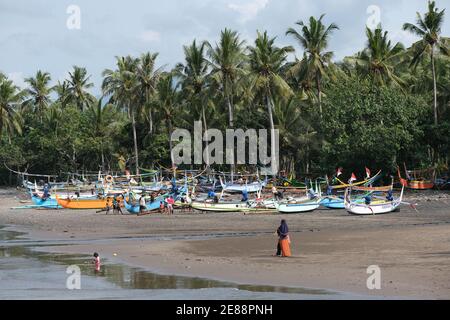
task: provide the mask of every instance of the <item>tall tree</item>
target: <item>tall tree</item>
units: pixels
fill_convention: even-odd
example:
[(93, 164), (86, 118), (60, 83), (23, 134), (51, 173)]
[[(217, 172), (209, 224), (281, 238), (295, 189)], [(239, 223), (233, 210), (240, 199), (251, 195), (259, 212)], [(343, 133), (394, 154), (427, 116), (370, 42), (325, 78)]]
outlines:
[(126, 110), (131, 119), (133, 135), (136, 170), (136, 174), (139, 174), (139, 156), (136, 129), (136, 121), (135, 117), (138, 111), (136, 110), (139, 105), (137, 99), (138, 95), (137, 90), (139, 87), (139, 82), (137, 76), (137, 71), (139, 63), (139, 59), (134, 58), (130, 56), (124, 57), (116, 57), (116, 70), (105, 69), (102, 74), (103, 78), (102, 88), (104, 95), (110, 97), (110, 102), (116, 105), (123, 110)]
[(214, 48), (207, 42), (209, 56), (212, 69), (211, 74), (212, 78), (218, 83), (220, 84), (225, 102), (228, 108), (229, 120), (229, 127), (234, 128), (234, 108), (233, 99), (234, 87), (238, 79), (245, 74), (245, 64), (246, 58), (244, 48), (245, 50), (245, 41), (240, 40), (238, 32), (227, 29), (224, 29), (221, 33), (219, 44), (217, 44)]
[(19, 90), (19, 88), (13, 84), (13, 82), (4, 77), (2, 77), (0, 73), (0, 139), (5, 132), (7, 136), (10, 141), (15, 132), (20, 134), (22, 132), (20, 115), (17, 112), (21, 103), (23, 102), (23, 92)]
[(60, 104), (62, 108), (65, 108), (69, 99), (68, 100), (69, 89), (68, 91), (69, 85), (66, 79), (62, 82), (58, 80), (58, 82), (52, 89), (57, 95), (56, 102)]
[(323, 15), (318, 19), (310, 16), (309, 25), (306, 25), (302, 20), (296, 23), (300, 28), (300, 32), (299, 32), (293, 28), (289, 28), (286, 33), (286, 35), (291, 35), (295, 38), (305, 51), (305, 55), (303, 59), (298, 61), (292, 67), (291, 72), (295, 74), (300, 72), (304, 74), (304, 79), (314, 79), (316, 85), (320, 116), (322, 113), (322, 79), (326, 76), (328, 67), (333, 56), (333, 51), (326, 51), (329, 39), (333, 31), (339, 29), (337, 25), (333, 23), (327, 27), (322, 23)]
[(179, 96), (177, 89), (179, 83), (176, 85), (174, 84), (173, 73), (163, 73), (157, 85), (157, 92), (156, 97), (154, 102), (159, 110), (163, 111), (167, 129), (169, 145), (169, 150), (172, 167), (173, 169), (175, 165), (172, 152), (173, 147), (171, 137), (173, 130), (173, 119), (178, 102)]
[(150, 135), (154, 130), (153, 111), (151, 107), (151, 103), (152, 96), (155, 92), (157, 83), (161, 73), (163, 69), (159, 68), (156, 68), (156, 60), (158, 56), (158, 53), (153, 53), (149, 53), (149, 52), (141, 55), (137, 68), (136, 73), (138, 84), (137, 91), (140, 97), (139, 102), (142, 111), (146, 111), (148, 115), (149, 125), (149, 131)]
[[(281, 75), (282, 68), (286, 62), (287, 54), (295, 50), (291, 47), (284, 47), (280, 48), (274, 45), (275, 38), (269, 38), (266, 31), (263, 33), (258, 32), (255, 42), (255, 46), (248, 47), (249, 55), (251, 87), (262, 97), (267, 108), (271, 132), (271, 150), (272, 162), (275, 158), (275, 136), (273, 114), (273, 100), (276, 95), (283, 97), (290, 97), (293, 93), (290, 87)], [(277, 174), (273, 171), (273, 175)], [(272, 164), (277, 166), (278, 164)]]
[(32, 108), (33, 111), (39, 114), (41, 121), (42, 119), (42, 114), (48, 107), (51, 102), (50, 95), (51, 89), (49, 85), (51, 78), (49, 73), (38, 70), (34, 78), (33, 76), (24, 80), (30, 86), (24, 91), (28, 97), (24, 102), (24, 106)]
[(402, 28), (422, 38), (423, 39), (412, 46), (413, 56), (411, 63), (411, 65), (415, 65), (427, 55), (430, 57), (433, 76), (434, 104), (434, 121), (436, 126), (438, 123), (438, 99), (435, 60), (436, 54), (440, 52), (446, 56), (450, 56), (449, 39), (441, 37), (441, 31), (444, 21), (445, 9), (440, 11), (436, 6), (435, 1), (428, 1), (428, 12), (422, 16), (418, 11), (416, 25), (409, 23), (405, 23)]
[(207, 121), (205, 111), (205, 107), (207, 103), (206, 91), (207, 87), (208, 66), (208, 62), (205, 57), (205, 42), (198, 46), (195, 39), (191, 45), (183, 47), (186, 62), (177, 64), (176, 69), (176, 75), (181, 79), (182, 88), (186, 98), (200, 111), (200, 116), (202, 120), (205, 132), (207, 129)]
[(396, 73), (396, 69), (402, 61), (404, 54), (404, 46), (400, 43), (392, 44), (388, 37), (388, 33), (386, 30), (384, 33), (380, 25), (374, 31), (366, 27), (366, 33), (368, 41), (365, 49), (354, 57), (346, 58), (346, 62), (354, 63), (358, 72), (371, 78), (375, 84), (383, 86), (388, 83), (392, 83), (398, 86), (403, 86), (403, 81)]
[(88, 92), (88, 89), (92, 88), (93, 84), (90, 80), (90, 76), (87, 75), (87, 71), (85, 68), (74, 66), (72, 72), (69, 72), (69, 79), (67, 79), (68, 86), (67, 87), (67, 92), (66, 103), (72, 103), (76, 105), (79, 110), (83, 110), (91, 104), (95, 102), (95, 98)]

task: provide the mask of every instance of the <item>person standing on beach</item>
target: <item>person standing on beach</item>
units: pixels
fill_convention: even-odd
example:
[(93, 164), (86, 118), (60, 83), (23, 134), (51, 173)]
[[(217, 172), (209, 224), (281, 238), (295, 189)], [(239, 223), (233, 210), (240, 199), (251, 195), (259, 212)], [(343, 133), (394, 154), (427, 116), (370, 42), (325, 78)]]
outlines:
[(100, 260), (99, 254), (96, 251), (93, 255), (94, 257), (94, 261), (93, 261), (95, 268), (95, 272), (99, 272), (100, 270), (101, 265)]
[(292, 256), (291, 255), (290, 246), (289, 229), (286, 220), (282, 219), (280, 225), (277, 230), (277, 234), (279, 238), (278, 240), (277, 249), (277, 256), (288, 257)]
[(140, 211), (141, 214), (143, 212), (146, 211), (146, 205), (145, 198), (144, 194), (142, 194), (139, 201)]
[(168, 197), (167, 202), (168, 214), (173, 214), (173, 206), (175, 202), (172, 196), (169, 196), (169, 199)]

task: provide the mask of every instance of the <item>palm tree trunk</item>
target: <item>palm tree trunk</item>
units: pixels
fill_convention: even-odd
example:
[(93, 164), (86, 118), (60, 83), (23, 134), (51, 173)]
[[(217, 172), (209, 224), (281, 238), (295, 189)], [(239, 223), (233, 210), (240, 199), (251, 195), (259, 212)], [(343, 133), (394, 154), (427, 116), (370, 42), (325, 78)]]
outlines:
[(318, 95), (319, 109), (320, 117), (322, 117), (322, 103), (321, 86), (320, 79), (318, 75), (316, 75), (316, 83)]
[[(208, 130), (206, 117), (205, 112), (204, 104), (202, 102), (201, 110), (202, 108), (202, 121), (204, 126), (205, 134), (207, 130)], [(209, 155), (208, 144), (206, 144), (206, 150), (205, 148), (206, 154), (206, 162), (208, 168), (209, 166)]]
[(153, 117), (151, 108), (149, 108), (149, 133), (152, 134), (153, 132)]
[(437, 100), (437, 83), (435, 66), (434, 51), (434, 45), (432, 46), (431, 59), (432, 65), (433, 79), (434, 99), (434, 121), (435, 125), (438, 125), (438, 119)]
[[(229, 93), (227, 92), (226, 85), (224, 85), (224, 90), (226, 95), (226, 99), (228, 108), (229, 116), (229, 129), (233, 129), (234, 127), (234, 120), (233, 107)], [(231, 179), (233, 183), (234, 178), (233, 176), (235, 171), (235, 167), (234, 158), (235, 160), (234, 153), (234, 142), (233, 144), (233, 148), (230, 150), (232, 154), (233, 163), (230, 165), (231, 175)]]
[(174, 168), (174, 160), (172, 151), (173, 149), (173, 144), (171, 138), (172, 133), (173, 129), (172, 126), (172, 122), (168, 115), (166, 118), (168, 130), (169, 146), (170, 155), (172, 168)]
[[(271, 99), (269, 95), (266, 95), (266, 101), (268, 112), (270, 125), (271, 139), (271, 162), (272, 168), (274, 168), (278, 165), (275, 163), (276, 162), (275, 151), (275, 131), (272, 110), (272, 106)], [(273, 177), (275, 180), (276, 176), (276, 172), (272, 172)]]
[(134, 110), (133, 108), (131, 111), (132, 122), (132, 126), (134, 143), (134, 150), (136, 161), (136, 174), (139, 175), (139, 163), (138, 152), (137, 139), (136, 128), (136, 124)]

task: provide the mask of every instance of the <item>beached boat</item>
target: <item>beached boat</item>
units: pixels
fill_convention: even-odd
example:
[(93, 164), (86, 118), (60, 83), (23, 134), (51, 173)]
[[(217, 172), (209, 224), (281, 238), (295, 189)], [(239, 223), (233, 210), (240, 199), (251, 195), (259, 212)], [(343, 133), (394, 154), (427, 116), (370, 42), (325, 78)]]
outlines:
[(313, 211), (320, 207), (321, 199), (322, 198), (318, 197), (314, 199), (302, 199), (291, 201), (279, 203), (277, 207), (278, 212), (285, 214), (291, 214), (309, 212)]
[(402, 178), (400, 173), (400, 169), (398, 167), (398, 174), (401, 184), (405, 187), (414, 190), (429, 190), (434, 188), (435, 184), (434, 179), (435, 181), (435, 172), (436, 172), (435, 168), (432, 168), (420, 170), (407, 170), (406, 165), (405, 166), (405, 172), (407, 179)]
[[(366, 202), (361, 204), (360, 201), (352, 200), (351, 195), (352, 188), (348, 188), (345, 193), (344, 200), (344, 204), (347, 211), (352, 214), (359, 215), (371, 215), (391, 213), (391, 212), (396, 211), (402, 202), (404, 187), (402, 187), (400, 196), (396, 199), (392, 198), (392, 200), (385, 199)], [(368, 191), (377, 192), (392, 192), (392, 186), (388, 187), (382, 187), (372, 188), (366, 187), (362, 188), (353, 188), (353, 190), (368, 192)]]
[(104, 209), (108, 206), (112, 206), (112, 198), (108, 197), (106, 198), (96, 199), (74, 198), (68, 198), (64, 199), (57, 195), (56, 198), (58, 205), (59, 205), (65, 208), (72, 209)]
[(60, 209), (63, 208), (62, 206), (58, 205), (58, 204), (55, 198), (49, 198), (43, 199), (40, 197), (36, 195), (32, 195), (31, 198), (33, 203), (33, 207), (42, 208), (56, 209)]
[[(132, 203), (134, 202), (130, 200), (130, 196), (126, 195), (123, 200), (124, 206), (129, 213), (135, 214), (139, 214), (140, 212), (140, 206), (138, 202), (136, 203)], [(151, 211), (158, 210), (162, 201), (163, 203), (168, 196), (168, 194), (167, 194), (155, 198), (153, 202), (151, 201), (146, 201), (146, 212)]]
[(250, 183), (243, 182), (242, 184), (240, 183), (225, 183), (225, 185), (220, 177), (219, 179), (220, 183), (224, 192), (231, 193), (241, 193), (245, 191), (248, 193), (255, 193), (261, 191), (265, 186), (267, 182), (268, 181), (258, 181)]
[(192, 201), (191, 206), (194, 209), (202, 211), (225, 212), (239, 212), (274, 211), (274, 208), (267, 207), (260, 203), (256, 201), (225, 201), (215, 202), (211, 200), (206, 200), (204, 201)]
[(331, 209), (345, 209), (344, 203), (344, 199), (343, 197), (335, 196), (327, 196), (323, 198), (322, 197), (320, 204), (325, 207)]

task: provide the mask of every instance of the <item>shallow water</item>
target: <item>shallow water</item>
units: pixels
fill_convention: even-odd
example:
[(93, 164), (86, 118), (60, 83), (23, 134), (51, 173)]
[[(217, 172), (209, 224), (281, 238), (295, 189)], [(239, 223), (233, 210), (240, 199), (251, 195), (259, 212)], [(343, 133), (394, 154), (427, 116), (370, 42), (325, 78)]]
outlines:
[[(48, 253), (42, 251), (46, 243), (42, 241), (35, 243), (29, 241), (19, 244), (18, 238), (23, 238), (23, 234), (0, 229), (0, 299), (166, 299), (171, 300), (222, 299), (226, 300), (243, 299), (364, 299), (368, 297), (310, 289), (266, 286), (244, 285), (206, 279), (156, 274), (145, 270), (103, 260), (101, 271), (96, 273), (93, 266), (91, 257), (76, 255), (71, 255)], [(80, 290), (69, 290), (66, 286), (67, 279), (72, 275), (66, 273), (67, 267), (77, 265), (81, 269)], [(47, 245), (55, 245), (53, 241)]]

